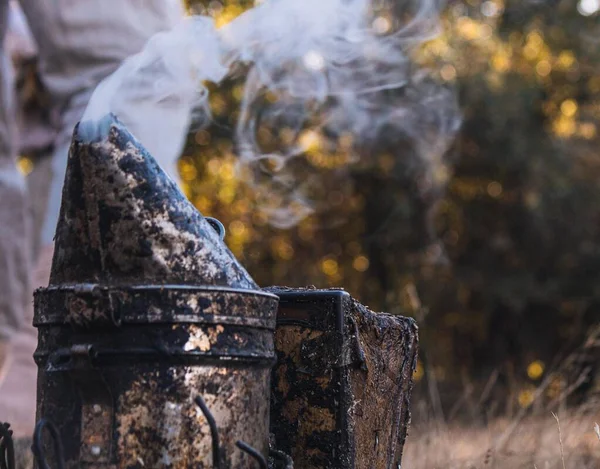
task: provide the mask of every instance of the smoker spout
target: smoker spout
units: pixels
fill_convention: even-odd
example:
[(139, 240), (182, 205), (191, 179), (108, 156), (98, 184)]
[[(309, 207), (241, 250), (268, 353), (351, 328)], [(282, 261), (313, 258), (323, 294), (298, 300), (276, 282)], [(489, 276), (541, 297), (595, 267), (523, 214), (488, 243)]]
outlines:
[(182, 194), (176, 185), (163, 171), (154, 159), (115, 116), (109, 115), (97, 123), (80, 123), (75, 130), (70, 150), (59, 219), (55, 240), (55, 250), (50, 281), (50, 285), (91, 282), (96, 283), (136, 284), (142, 279), (147, 283), (219, 286), (249, 289), (259, 288), (229, 250), (209, 223)]

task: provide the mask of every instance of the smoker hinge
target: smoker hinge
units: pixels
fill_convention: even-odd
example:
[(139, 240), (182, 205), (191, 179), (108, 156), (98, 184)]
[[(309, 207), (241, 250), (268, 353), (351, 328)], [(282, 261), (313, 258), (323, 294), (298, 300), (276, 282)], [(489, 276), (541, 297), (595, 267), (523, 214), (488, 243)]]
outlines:
[(104, 466), (110, 464), (112, 450), (111, 446), (114, 416), (112, 395), (109, 388), (100, 371), (94, 364), (96, 354), (91, 344), (78, 344), (72, 346), (70, 350), (71, 360), (70, 374), (78, 388), (82, 401), (81, 436), (80, 458), (81, 462)]

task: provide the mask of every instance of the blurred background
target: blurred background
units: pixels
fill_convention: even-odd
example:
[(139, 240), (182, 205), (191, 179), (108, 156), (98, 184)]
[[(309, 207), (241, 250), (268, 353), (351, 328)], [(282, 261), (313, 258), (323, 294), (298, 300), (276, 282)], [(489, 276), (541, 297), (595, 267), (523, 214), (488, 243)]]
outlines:
[[(461, 124), (450, 146), (437, 144), (441, 124), (452, 126), (451, 118), (415, 129), (418, 135), (392, 134), (362, 149), (358, 158), (345, 152), (344, 135), (333, 147), (308, 128), (302, 138), (306, 152), (295, 169), (305, 196), (310, 198), (312, 213), (304, 218), (304, 206), (287, 206), (295, 223), (271, 223), (281, 201), (276, 194), (266, 194), (240, 175), (232, 136), (242, 95), (243, 73), (210, 92), (213, 123), (192, 132), (179, 166), (186, 194), (203, 214), (218, 218), (227, 228), (227, 243), (260, 285), (343, 287), (373, 310), (413, 316), (420, 326), (421, 350), (413, 402), (413, 421), (417, 433), (422, 422), (464, 421), (486, 423), (496, 418), (523, 418), (523, 411), (558, 411), (568, 405), (597, 412), (600, 395), (600, 81), (600, 0), (468, 0), (448, 2), (443, 11), (441, 34), (413, 51), (414, 67), (430, 69), (431, 85), (455, 95)], [(245, 1), (189, 1), (190, 11), (214, 16), (218, 24), (225, 24), (254, 3)], [(258, 128), (258, 143), (267, 148), (286, 136), (266, 126)], [(393, 26), (393, 20), (381, 15), (377, 20), (382, 32)], [(23, 156), (20, 169), (30, 171), (32, 157)], [(441, 133), (452, 136), (455, 129), (445, 128)], [(416, 103), (411, 112), (426, 112)], [(26, 76), (20, 86), (27, 90)], [(593, 437), (591, 424), (585, 431)]]
[[(487, 417), (532, 404), (537, 387), (551, 374), (542, 399), (552, 401), (569, 389), (569, 398), (575, 401), (600, 390), (600, 376), (595, 373), (600, 357), (600, 344), (586, 340), (600, 320), (600, 159), (598, 155), (600, 112), (600, 1), (592, 0), (450, 1), (443, 13), (443, 34), (414, 51), (414, 62), (428, 67), (439, 85), (456, 92), (462, 121), (456, 140), (444, 155), (424, 156), (405, 135), (386, 135), (385, 142), (370, 147), (368, 157), (352, 161), (344, 155), (342, 141), (333, 153), (310, 131), (306, 132), (305, 180), (310, 178), (314, 213), (291, 227), (271, 227), (265, 200), (237, 174), (235, 149), (231, 139), (242, 90), (242, 79), (210, 91), (214, 123), (191, 134), (179, 168), (188, 195), (202, 213), (219, 218), (227, 226), (229, 246), (261, 285), (292, 285), (341, 286), (373, 309), (416, 317), (421, 330), (421, 359), (416, 374), (416, 398), (428, 404), (414, 407), (415, 417), (422, 411), (442, 416), (484, 411)], [(190, 2), (193, 11), (211, 15), (223, 24), (242, 12), (251, 3), (213, 0), (209, 3)], [(466, 409), (465, 392), (482, 397), (480, 409)], [(267, 127), (259, 129), (259, 139), (264, 146), (276, 137)], [(380, 17), (380, 26), (386, 29), (385, 17)]]

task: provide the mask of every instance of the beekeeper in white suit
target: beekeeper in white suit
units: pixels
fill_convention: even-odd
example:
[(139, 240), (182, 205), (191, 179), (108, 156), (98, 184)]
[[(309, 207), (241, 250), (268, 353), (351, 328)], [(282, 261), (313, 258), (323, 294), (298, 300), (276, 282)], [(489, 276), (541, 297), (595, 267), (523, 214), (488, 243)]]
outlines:
[[(34, 409), (35, 389), (28, 390), (15, 383), (25, 376), (24, 368), (29, 367), (28, 373), (36, 373), (31, 357), (22, 358), (14, 357), (20, 331), (29, 327), (30, 317), (25, 319), (32, 302), (32, 267), (37, 263), (33, 253), (38, 250), (42, 257), (49, 259), (58, 215), (69, 144), (73, 128), (80, 118), (93, 91), (100, 81), (117, 69), (123, 60), (141, 50), (148, 39), (157, 32), (171, 28), (183, 18), (183, 8), (178, 0), (19, 0), (20, 5), (37, 46), (41, 79), (50, 97), (52, 110), (57, 117), (50, 132), (53, 151), (47, 162), (48, 170), (38, 171), (33, 192), (28, 190), (24, 176), (17, 170), (16, 162), (19, 151), (19, 129), (26, 135), (17, 125), (17, 104), (14, 97), (13, 72), (7, 47), (0, 45), (0, 333), (0, 420), (21, 419), (23, 415), (14, 415), (15, 409), (24, 408), (33, 415)], [(6, 37), (11, 8), (9, 0), (0, 0), (0, 32)], [(36, 224), (30, 215), (31, 204), (43, 214), (43, 219)], [(40, 250), (36, 249), (34, 240), (39, 240)]]

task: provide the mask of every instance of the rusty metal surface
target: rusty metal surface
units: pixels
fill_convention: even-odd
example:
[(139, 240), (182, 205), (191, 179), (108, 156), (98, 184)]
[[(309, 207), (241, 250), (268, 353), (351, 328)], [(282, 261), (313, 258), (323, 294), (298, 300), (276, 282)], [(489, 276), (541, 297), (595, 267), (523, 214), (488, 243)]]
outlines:
[[(145, 468), (256, 468), (256, 454), (268, 454), (270, 371), (275, 359), (273, 337), (278, 297), (260, 290), (206, 219), (191, 205), (135, 139), (110, 115), (105, 122), (109, 137), (97, 142), (83, 142), (76, 129), (70, 152), (49, 288), (36, 290), (34, 323), (40, 332), (35, 358), (38, 367), (37, 418), (43, 422), (53, 422), (62, 445), (66, 468), (140, 469)], [(56, 465), (57, 455), (51, 451), (53, 441), (46, 437), (39, 444), (51, 467)], [(213, 460), (214, 428), (218, 428), (220, 444), (216, 460)], [(256, 451), (237, 447), (238, 440)], [(200, 397), (207, 412), (197, 406)]]
[(237, 288), (258, 289), (255, 283), (222, 241), (219, 234), (185, 197), (142, 146), (114, 116), (108, 115), (100, 125), (107, 130), (107, 138), (91, 142), (82, 140), (79, 128), (90, 124), (81, 122), (75, 130), (70, 150), (60, 215), (56, 233), (55, 251), (50, 283), (56, 285), (68, 283), (94, 283), (125, 284), (152, 283), (228, 286)]
[[(0, 422), (0, 469), (32, 468), (34, 464), (43, 469), (50, 469), (44, 444), (44, 437), (50, 437), (56, 462), (54, 469), (65, 469), (62, 445), (62, 439), (56, 426), (50, 421), (43, 419), (36, 424), (33, 439), (21, 439), (13, 440), (12, 430), (10, 430), (10, 424)], [(242, 440), (238, 440), (235, 445), (253, 459), (261, 469), (294, 469), (292, 458), (281, 451), (274, 448), (271, 440), (268, 460), (262, 453)], [(209, 424), (212, 442), (211, 455), (213, 469), (224, 469), (218, 456), (222, 454), (220, 443), (219, 429), (213, 415), (200, 395), (194, 400)]]
[(180, 285), (150, 285), (110, 286), (95, 284), (77, 284), (64, 286), (55, 286), (39, 289), (35, 294), (35, 326), (65, 323), (79, 329), (119, 326), (123, 324), (158, 324), (163, 323), (224, 324), (274, 329), (275, 323), (276, 306), (273, 302), (275, 295), (267, 295), (260, 291), (239, 289)]
[[(92, 315), (84, 322), (72, 322), (73, 287), (64, 292), (56, 288), (39, 290), (36, 294), (36, 324), (39, 330), (39, 342), (35, 357), (39, 367), (38, 384), (38, 417), (56, 422), (64, 442), (66, 467), (123, 467), (212, 468), (208, 423), (195, 404), (194, 399), (201, 394), (218, 421), (224, 452), (223, 467), (254, 468), (249, 457), (233, 446), (240, 438), (266, 455), (268, 450), (269, 374), (274, 359), (272, 334), (277, 297), (252, 291), (228, 292), (219, 299), (219, 292), (200, 289), (185, 288), (175, 292), (167, 288), (160, 290), (137, 289), (100, 290), (99, 298), (80, 298), (77, 311), (82, 312), (82, 302), (99, 312), (97, 305), (108, 298), (119, 298), (120, 322), (109, 326), (103, 315)], [(243, 310), (245, 303), (249, 317), (233, 316)], [(154, 314), (143, 317), (143, 313), (150, 304)], [(210, 316), (201, 313), (208, 307), (214, 314)], [(64, 311), (64, 321), (60, 322), (59, 311)], [(248, 326), (246, 320), (262, 321)]]
[(386, 469), (399, 466), (409, 418), (408, 407), (412, 383), (412, 371), (416, 362), (417, 344), (417, 333), (414, 321), (405, 318), (373, 313), (340, 290), (323, 290), (271, 288), (267, 290), (280, 296), (275, 343), (277, 362), (272, 374), (271, 429), (275, 436), (277, 447), (292, 455), (296, 469)]
[(277, 365), (273, 368), (271, 406), (271, 431), (275, 434), (277, 447), (291, 455), (296, 468), (353, 468), (354, 458), (350, 433), (348, 429), (347, 410), (350, 406), (347, 386), (345, 380), (344, 356), (348, 349), (343, 320), (350, 303), (350, 296), (344, 291), (286, 290), (270, 290), (280, 296), (280, 301), (275, 338), (275, 346), (277, 354)]
[[(43, 442), (45, 437), (50, 437), (53, 448), (55, 464), (54, 469), (65, 469), (63, 454), (62, 439), (58, 429), (50, 420), (42, 419), (36, 424), (33, 439), (23, 439), (13, 440), (13, 433), (9, 424), (0, 422), (0, 469), (32, 468), (34, 464), (43, 469), (51, 469), (47, 457), (46, 449)], [(237, 447), (252, 458), (261, 469), (293, 469), (293, 462), (289, 456), (273, 447), (272, 437), (269, 442), (270, 449), (268, 460), (262, 453), (241, 439), (236, 442)], [(218, 426), (214, 416), (200, 395), (194, 401), (209, 424), (211, 436), (211, 456), (213, 469), (223, 469), (221, 462), (222, 453)]]

